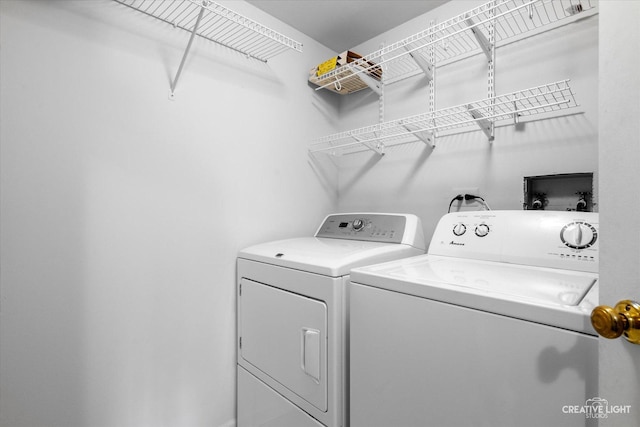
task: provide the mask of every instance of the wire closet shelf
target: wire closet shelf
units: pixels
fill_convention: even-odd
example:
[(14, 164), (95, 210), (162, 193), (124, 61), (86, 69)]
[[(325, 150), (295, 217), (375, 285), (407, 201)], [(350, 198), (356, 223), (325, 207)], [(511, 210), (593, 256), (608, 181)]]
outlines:
[(196, 29), (196, 35), (207, 40), (221, 45), (250, 57), (264, 62), (284, 52), (292, 49), (296, 51), (302, 52), (302, 44), (280, 33), (239, 14), (215, 2), (207, 0), (113, 0), (117, 2), (191, 33)]
[(470, 127), (488, 128), (491, 123), (504, 120), (518, 121), (520, 117), (545, 113), (550, 113), (578, 106), (568, 80), (556, 82), (532, 88), (422, 114), (331, 135), (316, 139), (309, 147), (310, 153), (321, 152), (337, 156), (371, 149), (383, 154), (384, 148), (403, 143), (428, 140), (433, 133), (449, 130)]
[(479, 45), (477, 37), (474, 33), (488, 34), (493, 30), (496, 45), (521, 37), (537, 29), (557, 23), (563, 23), (571, 18), (577, 19), (582, 13), (596, 8), (596, 0), (494, 0), (429, 28), (397, 42), (384, 47), (357, 60), (330, 71), (317, 77), (325, 83), (315, 90), (319, 90), (337, 84), (342, 84), (360, 74), (365, 73), (370, 74), (378, 67), (384, 65), (384, 83), (389, 84), (422, 72), (422, 70), (412, 57), (419, 55), (428, 61), (428, 49), (433, 49), (435, 63), (438, 64), (479, 52), (486, 47)]

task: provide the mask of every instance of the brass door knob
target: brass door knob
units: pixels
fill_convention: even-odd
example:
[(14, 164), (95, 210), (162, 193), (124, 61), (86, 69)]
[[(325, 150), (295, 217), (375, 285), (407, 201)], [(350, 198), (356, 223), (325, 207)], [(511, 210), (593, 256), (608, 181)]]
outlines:
[(602, 337), (612, 339), (624, 335), (627, 340), (635, 344), (640, 344), (640, 304), (630, 300), (624, 300), (617, 303), (615, 307), (603, 306), (598, 306), (594, 308), (591, 314), (591, 322), (593, 327)]

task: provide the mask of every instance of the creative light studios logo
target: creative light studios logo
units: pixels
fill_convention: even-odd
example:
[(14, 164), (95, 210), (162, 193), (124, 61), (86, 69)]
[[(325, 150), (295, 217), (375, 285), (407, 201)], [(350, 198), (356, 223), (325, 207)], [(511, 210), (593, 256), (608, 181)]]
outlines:
[(607, 400), (599, 397), (594, 397), (587, 400), (583, 406), (577, 405), (566, 405), (562, 407), (562, 412), (566, 414), (583, 414), (587, 418), (595, 418), (600, 419), (607, 418), (612, 414), (618, 415), (621, 414), (629, 414), (631, 410), (631, 405), (610, 405)]

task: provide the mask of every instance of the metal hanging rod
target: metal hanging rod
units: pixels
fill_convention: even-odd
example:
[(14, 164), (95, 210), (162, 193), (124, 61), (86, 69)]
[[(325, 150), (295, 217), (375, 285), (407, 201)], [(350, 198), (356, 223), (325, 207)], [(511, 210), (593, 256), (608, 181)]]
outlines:
[(425, 136), (436, 132), (478, 126), (484, 131), (486, 124), (504, 120), (512, 120), (517, 121), (520, 117), (553, 112), (578, 106), (568, 80), (563, 80), (557, 82), (543, 85), (515, 92), (405, 118), (323, 137), (312, 142), (309, 149), (311, 153), (322, 152), (335, 155), (346, 154), (362, 151), (364, 145), (368, 150), (375, 141), (379, 145), (384, 142), (385, 147), (419, 140), (424, 142)]
[[(475, 34), (487, 34), (489, 25), (494, 25), (495, 43), (503, 43), (537, 29), (560, 22), (571, 22), (571, 18), (575, 19), (584, 16), (584, 12), (593, 11), (597, 6), (597, 0), (498, 0), (487, 3), (376, 51), (360, 59), (333, 70), (319, 77), (323, 79), (331, 78), (332, 84), (354, 78), (355, 75), (371, 72), (373, 68), (388, 63), (386, 81), (390, 83), (420, 72), (419, 66), (411, 59), (411, 55), (421, 55), (431, 45), (435, 51), (435, 62), (439, 63), (479, 51), (481, 47)], [(315, 89), (320, 90), (330, 85), (326, 84)]]
[[(119, 3), (215, 43), (217, 43), (250, 57), (264, 62), (286, 51), (291, 50), (302, 52), (302, 44), (280, 33), (239, 14), (215, 2), (207, 0), (113, 0)], [(198, 16), (202, 13), (201, 19), (197, 26)]]

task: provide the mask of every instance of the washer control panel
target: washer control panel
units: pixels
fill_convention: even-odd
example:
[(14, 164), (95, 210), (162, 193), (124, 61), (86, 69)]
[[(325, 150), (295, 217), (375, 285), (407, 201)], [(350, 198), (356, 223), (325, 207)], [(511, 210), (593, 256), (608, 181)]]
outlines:
[(392, 243), (402, 243), (407, 224), (407, 218), (405, 215), (356, 213), (354, 214), (337, 214), (328, 216), (318, 230), (315, 237), (370, 241)]
[(598, 213), (589, 212), (535, 211), (478, 211), (446, 214), (437, 225), (429, 247), (429, 254), (492, 261), (510, 262), (519, 264), (597, 272), (599, 248)]
[[(480, 237), (484, 237), (488, 235), (490, 231), (490, 226), (485, 223), (481, 223), (476, 225), (474, 231), (476, 236)], [(458, 237), (464, 235), (467, 231), (467, 225), (463, 223), (458, 223), (453, 226), (453, 234)]]

